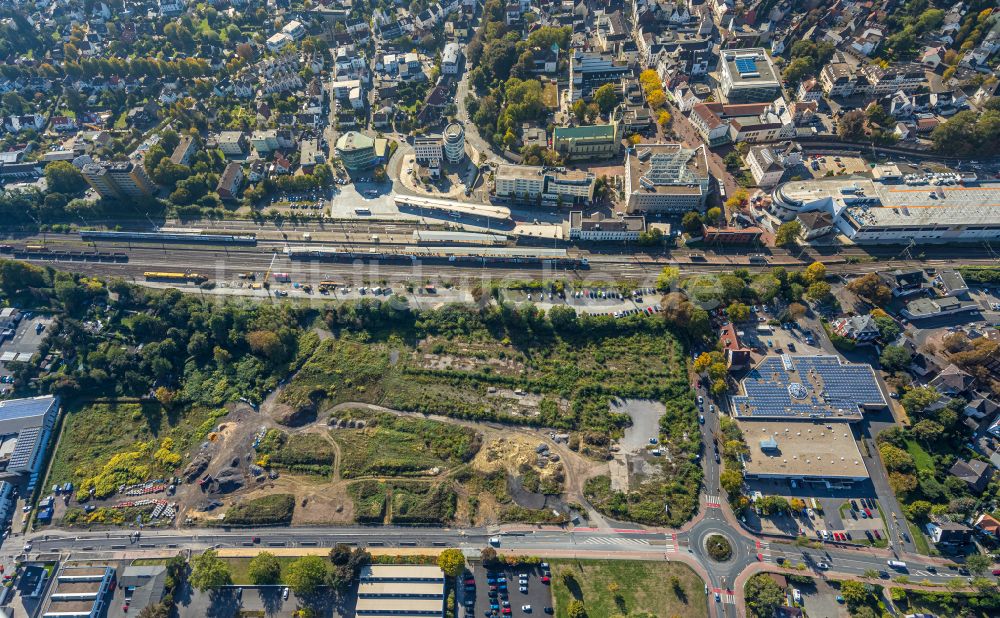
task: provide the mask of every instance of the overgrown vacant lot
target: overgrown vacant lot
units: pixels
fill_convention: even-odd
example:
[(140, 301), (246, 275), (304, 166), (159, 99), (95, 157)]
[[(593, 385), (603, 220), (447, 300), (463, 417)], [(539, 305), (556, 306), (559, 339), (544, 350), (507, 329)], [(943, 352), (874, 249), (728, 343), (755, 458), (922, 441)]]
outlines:
[(100, 403), (69, 409), (64, 420), (65, 425), (60, 444), (53, 460), (49, 484), (72, 481), (84, 495), (92, 486), (99, 498), (110, 495), (122, 484), (142, 482), (152, 478), (169, 476), (188, 459), (193, 448), (205, 439), (226, 411), (198, 406), (169, 410), (155, 402), (116, 404)]
[(262, 455), (260, 463), (266, 463), (272, 467), (313, 474), (328, 475), (332, 473), (335, 465), (335, 454), (333, 445), (324, 436), (316, 434), (295, 434), (289, 435), (279, 429), (270, 429), (257, 448)]
[(661, 319), (618, 321), (575, 317), (570, 324), (556, 328), (543, 316), (509, 316), (505, 307), (483, 315), (457, 308), (427, 313), (407, 332), (387, 331), (380, 337), (360, 337), (344, 329), (337, 338), (324, 340), (282, 394), (282, 402), (298, 407), (355, 401), (373, 403), (396, 409), (450, 415), (467, 419), (502, 420), (568, 429), (585, 429), (608, 433), (622, 426), (626, 418), (608, 412), (610, 397), (662, 398), (667, 394), (666, 381), (684, 372), (683, 357), (675, 352), (680, 347)]
[[(567, 607), (573, 599), (582, 601), (589, 616), (637, 615), (698, 617), (707, 615), (703, 581), (695, 572), (685, 565), (675, 562), (656, 562), (597, 560), (554, 560), (550, 561), (553, 573), (552, 585), (557, 617), (568, 618)], [(618, 585), (617, 595), (608, 589), (613, 583)]]
[(424, 475), (434, 468), (443, 470), (471, 459), (480, 448), (481, 438), (474, 430), (452, 424), (423, 419), (399, 417), (393, 414), (368, 412), (361, 410), (346, 410), (337, 415), (339, 419), (364, 420), (366, 426), (361, 429), (337, 429), (330, 432), (340, 446), (342, 455), (341, 475), (346, 479), (370, 476), (393, 476)]

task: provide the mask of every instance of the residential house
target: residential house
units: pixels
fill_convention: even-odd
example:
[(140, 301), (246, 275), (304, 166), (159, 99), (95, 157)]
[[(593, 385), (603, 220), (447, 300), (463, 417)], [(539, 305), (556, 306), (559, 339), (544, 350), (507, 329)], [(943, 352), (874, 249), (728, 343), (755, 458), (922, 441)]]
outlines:
[(216, 190), (222, 200), (231, 201), (236, 200), (243, 177), (242, 166), (239, 162), (229, 162), (219, 179)]
[(751, 360), (751, 350), (743, 345), (735, 325), (730, 323), (723, 326), (720, 332), (720, 341), (723, 347), (727, 366), (730, 371), (739, 371), (750, 366)]
[(972, 530), (964, 524), (950, 521), (928, 522), (925, 527), (934, 544), (943, 549), (957, 549), (967, 544), (971, 539)]
[(981, 494), (989, 483), (992, 477), (993, 468), (991, 464), (977, 459), (966, 461), (959, 459), (949, 470), (950, 474), (965, 482), (971, 491), (976, 495)]
[(808, 242), (833, 232), (836, 226), (833, 216), (829, 212), (823, 211), (807, 211), (809, 212), (799, 213), (796, 217), (801, 226), (800, 236), (803, 240)]
[(859, 342), (865, 342), (874, 340), (878, 338), (880, 334), (879, 330), (873, 319), (870, 315), (854, 315), (856, 316), (845, 317), (834, 320), (830, 325), (833, 332), (843, 337)]
[(987, 397), (983, 396), (977, 396), (968, 402), (964, 408), (964, 412), (966, 416), (981, 420), (994, 417), (1000, 410), (1000, 406)]
[(944, 395), (955, 397), (963, 394), (969, 391), (975, 383), (975, 378), (953, 364), (948, 364), (929, 384)]
[(987, 513), (983, 513), (974, 522), (974, 529), (981, 534), (992, 538), (997, 541), (1000, 541), (1000, 520)]

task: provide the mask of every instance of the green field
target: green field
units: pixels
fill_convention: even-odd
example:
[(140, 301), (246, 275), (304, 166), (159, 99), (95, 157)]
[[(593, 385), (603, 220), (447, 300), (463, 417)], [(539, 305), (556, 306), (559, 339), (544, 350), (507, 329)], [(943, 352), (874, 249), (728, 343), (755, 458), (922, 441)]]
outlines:
[[(185, 462), (189, 460), (192, 449), (205, 439), (227, 411), (196, 406), (180, 410), (167, 410), (154, 401), (143, 403), (97, 403), (82, 407), (72, 407), (67, 410), (61, 440), (53, 459), (48, 485), (70, 481), (81, 488), (89, 482), (98, 487), (98, 494), (110, 495), (107, 489), (126, 483), (134, 483), (171, 475)], [(167, 438), (173, 443), (165, 452), (160, 452)]]
[[(464, 310), (435, 312), (434, 320), (450, 320), (447, 326), (434, 324), (434, 328), (419, 322), (424, 336), (416, 341), (391, 335), (378, 340), (359, 340), (347, 335), (323, 341), (282, 394), (281, 402), (297, 407), (354, 402), (373, 403), (400, 410), (439, 414), (469, 419), (510, 421), (568, 429), (588, 429), (606, 433), (619, 431), (626, 419), (611, 414), (607, 406), (612, 397), (662, 399), (669, 390), (668, 380), (684, 372), (683, 354), (677, 354), (677, 342), (661, 322), (650, 321), (621, 324), (599, 322), (571, 336), (561, 336), (525, 325), (523, 329), (505, 331)], [(522, 408), (514, 398), (495, 396), (497, 389), (520, 390), (543, 397), (535, 408)]]
[[(552, 585), (557, 618), (568, 618), (567, 607), (572, 600), (577, 599), (583, 602), (588, 616), (597, 617), (646, 613), (660, 617), (681, 616), (685, 618), (708, 616), (704, 582), (692, 569), (680, 563), (600, 560), (554, 560), (550, 561), (552, 569)], [(617, 598), (608, 588), (613, 582), (618, 585)], [(677, 577), (675, 589), (672, 577)]]
[(249, 500), (242, 500), (228, 510), (225, 515), (225, 523), (231, 525), (274, 525), (278, 524), (287, 525), (291, 522), (295, 505), (294, 496), (290, 494), (273, 494)]
[(933, 475), (934, 467), (934, 462), (932, 456), (915, 440), (906, 440), (906, 450), (912, 457), (917, 468), (918, 472), (928, 471)]
[(392, 476), (425, 475), (433, 468), (445, 469), (469, 460), (479, 451), (480, 437), (471, 429), (447, 423), (423, 419), (401, 417), (387, 413), (376, 413), (359, 410), (347, 410), (338, 415), (339, 419), (362, 420), (366, 423), (365, 429), (338, 429), (330, 432), (342, 450), (341, 475), (345, 478), (356, 478), (370, 476)]
[[(222, 558), (229, 566), (232, 582), (235, 585), (251, 585), (252, 583), (248, 574), (249, 566), (252, 558), (242, 558)], [(282, 578), (289, 565), (299, 558), (295, 556), (276, 556), (277, 560), (281, 566)], [(331, 570), (329, 561), (325, 559), (324, 563), (328, 566), (328, 571)]]
[(287, 434), (279, 429), (271, 429), (260, 442), (257, 451), (266, 457), (267, 462), (271, 467), (299, 472), (326, 476), (332, 474), (336, 459), (333, 445), (324, 436), (313, 433)]

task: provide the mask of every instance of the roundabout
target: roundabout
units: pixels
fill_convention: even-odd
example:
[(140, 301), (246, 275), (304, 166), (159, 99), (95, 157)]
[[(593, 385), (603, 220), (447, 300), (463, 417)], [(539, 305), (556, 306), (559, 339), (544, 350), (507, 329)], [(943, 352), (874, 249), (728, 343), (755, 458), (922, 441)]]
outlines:
[(715, 533), (709, 535), (704, 538), (704, 542), (705, 550), (709, 558), (717, 562), (727, 562), (733, 558), (733, 548), (731, 543), (727, 537), (721, 534)]

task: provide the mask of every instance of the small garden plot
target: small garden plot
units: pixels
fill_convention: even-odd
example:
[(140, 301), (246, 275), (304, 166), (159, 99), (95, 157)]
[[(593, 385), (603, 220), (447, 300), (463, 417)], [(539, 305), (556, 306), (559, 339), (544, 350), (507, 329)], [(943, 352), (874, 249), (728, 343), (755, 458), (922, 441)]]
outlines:
[(290, 494), (276, 494), (239, 502), (225, 513), (225, 524), (230, 525), (238, 525), (249, 526), (264, 525), (287, 524), (291, 523), (295, 505), (295, 498)]
[(363, 420), (366, 426), (362, 429), (334, 430), (330, 432), (340, 447), (342, 454), (341, 475), (345, 478), (357, 478), (367, 476), (411, 476), (432, 474), (435, 468), (438, 472), (471, 459), (480, 448), (480, 437), (474, 430), (443, 422), (397, 416), (387, 413), (375, 413), (359, 410), (350, 410), (338, 414), (338, 420)]
[(327, 476), (333, 473), (335, 458), (334, 446), (322, 435), (311, 433), (289, 435), (279, 429), (270, 429), (260, 442), (257, 449), (261, 456), (257, 463), (263, 467), (279, 468), (297, 472)]

